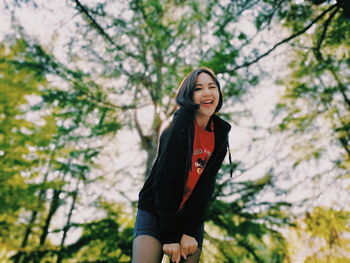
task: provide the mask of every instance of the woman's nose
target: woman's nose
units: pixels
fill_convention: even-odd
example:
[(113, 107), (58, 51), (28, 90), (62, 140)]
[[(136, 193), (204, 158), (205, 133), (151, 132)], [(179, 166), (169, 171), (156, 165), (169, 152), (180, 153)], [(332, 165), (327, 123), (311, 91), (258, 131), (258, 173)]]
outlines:
[(209, 88), (205, 88), (204, 90), (204, 94), (207, 95), (211, 94), (211, 90)]

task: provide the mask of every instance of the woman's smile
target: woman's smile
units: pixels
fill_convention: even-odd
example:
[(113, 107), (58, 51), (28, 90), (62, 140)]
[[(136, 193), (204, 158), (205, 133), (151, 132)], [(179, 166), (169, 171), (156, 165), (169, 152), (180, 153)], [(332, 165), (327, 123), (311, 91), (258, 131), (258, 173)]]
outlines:
[(208, 118), (215, 113), (215, 110), (218, 104), (219, 100), (219, 91), (218, 87), (213, 79), (210, 75), (205, 73), (202, 73), (198, 75), (194, 89), (193, 96), (193, 102), (196, 104), (201, 105), (197, 111), (198, 115), (206, 116)]

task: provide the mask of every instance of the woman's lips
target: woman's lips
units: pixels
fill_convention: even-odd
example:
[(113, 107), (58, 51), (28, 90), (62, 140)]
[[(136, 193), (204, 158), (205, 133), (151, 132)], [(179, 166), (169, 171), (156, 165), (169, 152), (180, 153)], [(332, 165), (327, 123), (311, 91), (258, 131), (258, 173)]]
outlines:
[(208, 108), (210, 108), (212, 106), (213, 102), (213, 100), (205, 100), (201, 102), (201, 106)]
[(209, 108), (213, 105), (211, 104), (201, 104), (202, 107)]

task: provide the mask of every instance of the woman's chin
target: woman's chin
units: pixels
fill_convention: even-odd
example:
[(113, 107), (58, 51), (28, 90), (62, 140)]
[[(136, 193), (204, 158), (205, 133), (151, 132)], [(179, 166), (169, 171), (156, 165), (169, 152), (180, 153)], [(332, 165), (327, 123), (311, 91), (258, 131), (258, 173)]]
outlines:
[(197, 112), (197, 114), (203, 116), (210, 117), (215, 113), (215, 109), (209, 109), (203, 108), (205, 109), (200, 108)]

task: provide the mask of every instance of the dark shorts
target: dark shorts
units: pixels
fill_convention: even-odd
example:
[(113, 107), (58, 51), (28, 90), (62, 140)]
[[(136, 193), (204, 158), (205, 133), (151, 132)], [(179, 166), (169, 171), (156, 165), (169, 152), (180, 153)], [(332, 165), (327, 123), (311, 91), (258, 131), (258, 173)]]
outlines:
[[(152, 213), (139, 209), (137, 211), (133, 237), (135, 238), (141, 235), (147, 235), (151, 236), (155, 238), (161, 243), (163, 244), (163, 243), (157, 217), (152, 214)], [(196, 234), (194, 237), (198, 243), (198, 248), (202, 248), (204, 232), (204, 223), (197, 229)]]

